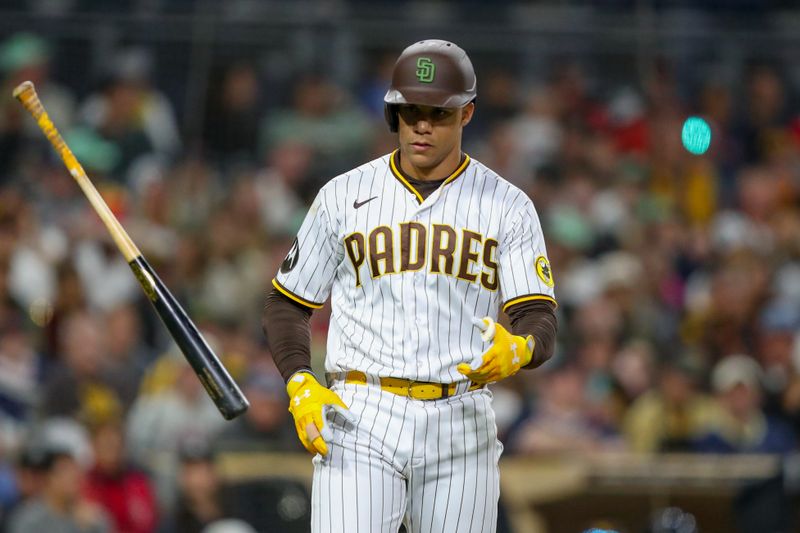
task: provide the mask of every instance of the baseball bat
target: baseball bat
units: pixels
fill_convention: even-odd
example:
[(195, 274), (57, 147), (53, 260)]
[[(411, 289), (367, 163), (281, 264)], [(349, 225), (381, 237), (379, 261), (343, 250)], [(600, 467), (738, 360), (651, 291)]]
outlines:
[(31, 81), (25, 81), (14, 89), (13, 96), (28, 110), (51, 143), (105, 225), (154, 308), (224, 418), (230, 420), (244, 412), (250, 406), (242, 392), (181, 306), (153, 270), (109, 208), (63, 139), (44, 108)]

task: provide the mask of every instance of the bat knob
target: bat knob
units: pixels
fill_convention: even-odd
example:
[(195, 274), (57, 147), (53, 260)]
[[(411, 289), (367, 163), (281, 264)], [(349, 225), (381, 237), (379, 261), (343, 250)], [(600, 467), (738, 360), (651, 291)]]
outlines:
[(249, 407), (249, 403), (242, 395), (241, 402), (232, 402), (223, 406), (218, 406), (221, 413), (226, 420), (231, 420), (246, 412)]
[(35, 90), (34, 85), (31, 81), (24, 81), (17, 86), (13, 91), (13, 97), (19, 99), (25, 92)]
[(494, 338), (495, 330), (495, 321), (489, 317), (485, 317), (480, 319), (474, 318), (472, 320), (473, 324), (478, 327), (481, 332), (481, 337), (484, 342), (488, 342)]

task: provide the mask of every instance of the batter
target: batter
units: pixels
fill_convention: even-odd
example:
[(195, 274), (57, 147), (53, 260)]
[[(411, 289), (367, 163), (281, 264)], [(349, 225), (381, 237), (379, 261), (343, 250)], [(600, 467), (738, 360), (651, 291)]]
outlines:
[[(462, 131), (475, 113), (476, 79), (471, 60), (457, 44), (427, 39), (405, 49), (395, 64), (391, 86), (385, 97), (387, 123), (398, 135), (398, 150), (331, 179), (320, 191), (275, 279), (265, 307), (264, 328), (275, 362), (286, 380), (289, 403), (300, 441), (314, 457), (312, 532), (397, 532), (402, 523), (409, 532), (494, 532), (499, 494), (498, 462), (503, 446), (498, 443), (488, 384), (509, 377), (522, 368), (535, 368), (551, 357), (556, 330), (554, 285), (538, 215), (530, 198), (490, 169), (461, 151)], [(330, 297), (332, 306), (324, 379), (311, 373), (309, 316)], [(496, 323), (501, 308), (511, 319), (511, 332)]]

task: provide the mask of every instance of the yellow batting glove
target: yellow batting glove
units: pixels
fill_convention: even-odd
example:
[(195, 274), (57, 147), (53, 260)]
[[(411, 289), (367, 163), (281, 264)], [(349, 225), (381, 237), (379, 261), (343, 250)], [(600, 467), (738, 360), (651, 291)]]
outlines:
[(330, 432), (326, 422), (327, 409), (332, 409), (341, 414), (352, 424), (356, 421), (354, 416), (336, 393), (318, 383), (314, 376), (308, 372), (298, 372), (292, 376), (287, 384), (287, 392), (290, 398), (289, 412), (293, 415), (298, 436), (303, 445), (312, 455), (318, 453), (325, 457), (328, 452), (326, 439), (330, 439)]
[(534, 350), (535, 342), (532, 336), (524, 337), (512, 334), (488, 316), (481, 319), (473, 319), (473, 323), (482, 330), (482, 340), (486, 342), (493, 341), (492, 345), (485, 353), (470, 364), (462, 363), (457, 366), (458, 371), (474, 382), (482, 384), (495, 382), (516, 374), (520, 368), (530, 363)]

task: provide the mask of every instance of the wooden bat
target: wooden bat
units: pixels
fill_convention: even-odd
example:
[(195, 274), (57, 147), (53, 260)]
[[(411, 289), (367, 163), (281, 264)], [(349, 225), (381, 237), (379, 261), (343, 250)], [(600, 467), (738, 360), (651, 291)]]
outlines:
[(242, 392), (181, 306), (152, 269), (98, 192), (50, 119), (30, 81), (25, 81), (15, 88), (13, 95), (32, 115), (40, 128), (49, 140), (103, 222), (162, 321), (177, 344), (224, 418), (230, 420), (247, 410), (249, 404)]

